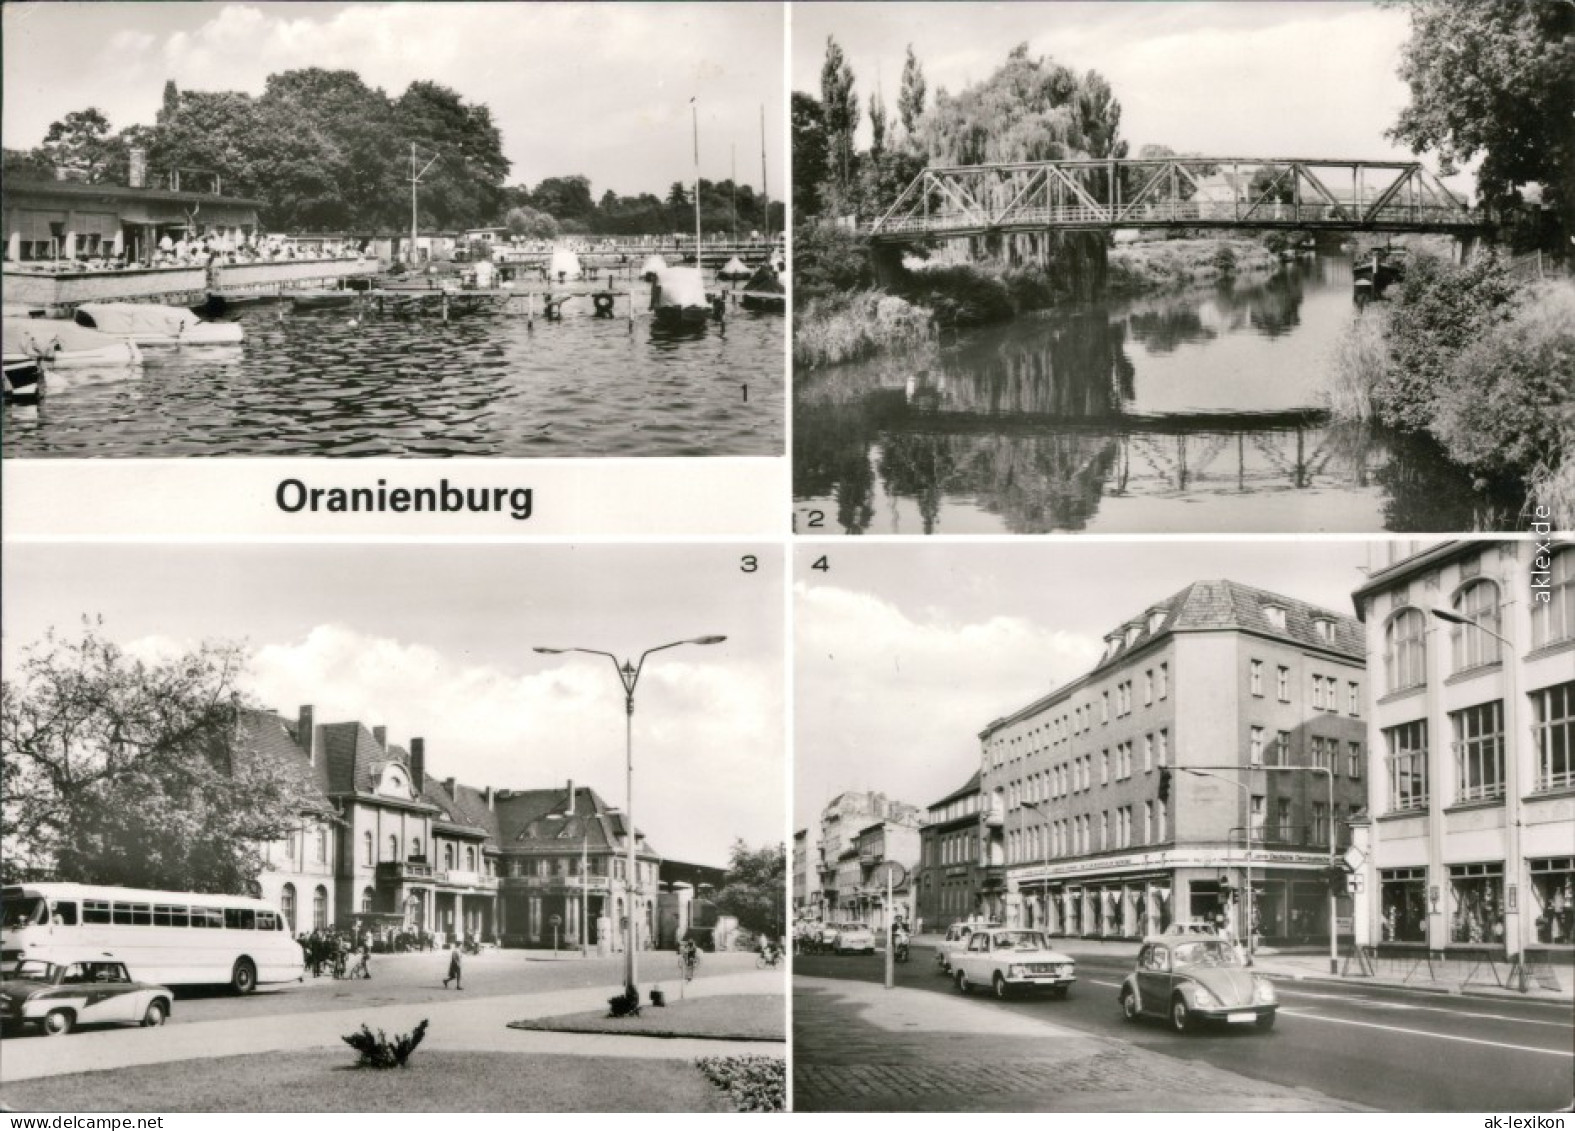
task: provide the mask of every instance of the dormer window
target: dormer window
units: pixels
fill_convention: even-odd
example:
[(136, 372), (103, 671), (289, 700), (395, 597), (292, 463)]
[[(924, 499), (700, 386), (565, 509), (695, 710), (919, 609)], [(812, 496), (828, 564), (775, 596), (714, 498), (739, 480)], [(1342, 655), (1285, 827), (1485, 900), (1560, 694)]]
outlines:
[(1129, 647), (1136, 642), (1142, 630), (1140, 625), (1134, 624), (1127, 626), (1125, 633), (1125, 644)]
[(1314, 625), (1315, 631), (1319, 639), (1327, 643), (1333, 641), (1334, 637), (1334, 625), (1332, 621), (1320, 618), (1314, 621)]
[(1265, 618), (1272, 628), (1283, 632), (1286, 627), (1286, 611), (1283, 607), (1272, 605), (1264, 605), (1263, 610)]
[(1116, 654), (1120, 646), (1121, 638), (1119, 634), (1111, 634), (1105, 638), (1105, 650), (1101, 662), (1108, 660)]
[(383, 769), (378, 781), (376, 792), (383, 795), (404, 798), (410, 798), (412, 793), (409, 781), (402, 768), (396, 765), (389, 765)]
[(1154, 634), (1159, 631), (1164, 622), (1166, 614), (1163, 610), (1153, 610), (1148, 614), (1147, 623), (1147, 629), (1150, 634)]

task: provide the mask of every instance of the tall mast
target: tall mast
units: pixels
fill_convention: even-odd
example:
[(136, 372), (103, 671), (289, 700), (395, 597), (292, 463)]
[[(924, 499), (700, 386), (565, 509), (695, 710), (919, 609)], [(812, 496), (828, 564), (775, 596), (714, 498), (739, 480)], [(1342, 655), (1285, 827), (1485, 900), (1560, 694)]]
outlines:
[(698, 148), (698, 120), (696, 100), (691, 98), (694, 147), (695, 175), (695, 191), (694, 195), (696, 240), (696, 267), (703, 272), (700, 189), (700, 172)]
[(764, 116), (764, 108), (763, 103), (760, 108), (762, 183), (762, 193), (764, 205), (763, 226), (768, 246), (771, 238), (769, 203), (769, 194), (766, 163), (766, 150)]
[(416, 171), (416, 142), (411, 142), (411, 239), (408, 259), (412, 267), (415, 265), (418, 233), (417, 216), (417, 191), (418, 177)]

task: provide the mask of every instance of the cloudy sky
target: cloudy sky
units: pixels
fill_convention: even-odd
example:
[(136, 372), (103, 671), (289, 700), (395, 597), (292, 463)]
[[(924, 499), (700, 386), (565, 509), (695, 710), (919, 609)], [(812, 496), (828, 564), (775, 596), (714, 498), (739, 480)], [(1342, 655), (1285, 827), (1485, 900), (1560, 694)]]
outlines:
[(1150, 142), (1204, 155), (1409, 160), (1410, 153), (1382, 136), (1410, 98), (1396, 72), (1400, 48), (1409, 35), (1405, 10), (1366, 3), (1273, 1), (1214, 3), (799, 4), (793, 10), (791, 86), (818, 96), (826, 38), (834, 36), (854, 69), (862, 109), (878, 83), (893, 119), (906, 48), (911, 43), (932, 94), (942, 86), (955, 93), (995, 72), (1015, 45), (1027, 41), (1032, 57), (1046, 55), (1077, 71), (1098, 70), (1109, 80), (1123, 109), (1122, 132), (1134, 151)]
[[(102, 615), (106, 634), (140, 656), (170, 656), (207, 638), (245, 641), (254, 656), (248, 684), (263, 703), (292, 718), (299, 704), (314, 704), (319, 722), (358, 720), (388, 727), (390, 742), (426, 738), (429, 772), (480, 786), (533, 789), (574, 781), (594, 786), (610, 804), (624, 804), (624, 708), (618, 679), (605, 657), (536, 655), (532, 646), (585, 647), (632, 658), (653, 645), (715, 633), (729, 637), (722, 645), (681, 647), (652, 655), (637, 688), (634, 742), (636, 820), (668, 857), (725, 866), (733, 837), (756, 845), (781, 841), (785, 817), (782, 569), (776, 547), (686, 546), (29, 546), (10, 543), (4, 548), (4, 670), (13, 673), (16, 652), (52, 627), (74, 635), (84, 613)], [(746, 551), (759, 558), (756, 572), (742, 573), (739, 558)]]
[(491, 109), (513, 167), (508, 182), (534, 184), (549, 176), (585, 174), (598, 198), (603, 191), (664, 193), (672, 181), (692, 181), (694, 161), (689, 99), (698, 98), (702, 176), (715, 181), (729, 177), (735, 147), (738, 180), (758, 186), (760, 175), (760, 112), (764, 105), (771, 196), (780, 199), (785, 185), (782, 9), (773, 4), (127, 3), (31, 2), (4, 5), (4, 145), (25, 150), (39, 144), (51, 122), (88, 105), (102, 109), (117, 129), (136, 123), (152, 124), (167, 78), (183, 89), (262, 91), (268, 74), (308, 66), (356, 70), (367, 83), (397, 97), (413, 80), (434, 80)]
[[(978, 764), (978, 733), (986, 724), (1085, 672), (1100, 657), (1104, 633), (1196, 580), (1231, 579), (1354, 616), (1350, 593), (1363, 582), (1370, 546), (1354, 540), (1132, 542), (1067, 542), (878, 544), (797, 546), (795, 577), (795, 829), (812, 825), (827, 802), (843, 791), (875, 789), (922, 808), (963, 784)], [(824, 554), (830, 569), (816, 572), (811, 564)]]

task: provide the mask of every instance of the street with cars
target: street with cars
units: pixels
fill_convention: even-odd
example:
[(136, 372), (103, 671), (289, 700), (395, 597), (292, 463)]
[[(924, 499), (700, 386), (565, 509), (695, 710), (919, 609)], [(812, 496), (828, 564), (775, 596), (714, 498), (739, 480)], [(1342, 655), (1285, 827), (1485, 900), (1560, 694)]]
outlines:
[[(1075, 983), (1065, 997), (990, 983), (965, 973), (960, 991), (956, 968), (967, 969), (967, 947), (947, 953), (951, 974), (942, 968), (936, 938), (915, 943), (912, 962), (896, 966), (894, 994), (966, 998), (974, 1010), (990, 1010), (999, 1018), (1032, 1018), (1122, 1048), (1222, 1070), (1275, 1094), (1284, 1089), (1304, 1089), (1304, 1110), (1335, 1110), (1329, 1102), (1359, 1109), (1401, 1111), (1568, 1110), (1575, 1090), (1575, 1019), (1568, 999), (1443, 994), (1344, 979), (1269, 975), (1235, 965), (1236, 953), (1224, 940), (1182, 933), (1134, 943), (1049, 939), (1075, 963)], [(840, 982), (881, 983), (885, 957), (802, 955), (795, 959), (795, 1049), (813, 1080), (813, 1053), (807, 1056), (799, 1006)], [(986, 1098), (969, 1091), (929, 1099), (959, 1110), (991, 1110)], [(1043, 1110), (1081, 1110), (1078, 1098), (1060, 1089), (1046, 1089)], [(860, 1017), (879, 1027), (884, 997), (869, 995)], [(893, 1063), (927, 1055), (920, 1046), (893, 1042)], [(937, 1067), (959, 1054), (942, 1042), (936, 1046)], [(988, 928), (969, 932), (974, 937), (1025, 933)], [(949, 1001), (936, 1000), (934, 1013), (955, 1017)], [(878, 1060), (879, 1033), (871, 1033), (868, 1055)], [(1187, 1005), (1179, 1026), (1173, 1004), (1179, 998)], [(922, 1019), (923, 1004), (899, 1007)]]

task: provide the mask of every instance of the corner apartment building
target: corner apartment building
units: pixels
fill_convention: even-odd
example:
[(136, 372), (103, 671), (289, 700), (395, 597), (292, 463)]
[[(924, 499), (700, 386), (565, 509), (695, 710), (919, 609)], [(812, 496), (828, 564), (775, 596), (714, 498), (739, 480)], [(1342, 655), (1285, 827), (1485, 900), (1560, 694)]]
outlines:
[(980, 775), (977, 769), (963, 786), (930, 805), (920, 835), (920, 863), (917, 876), (917, 922), (928, 931), (942, 931), (979, 913), (983, 876)]
[(1575, 960), (1575, 546), (1570, 543), (1472, 540), (1423, 547), (1385, 542), (1353, 601), (1365, 625), (1376, 702), (1367, 726), (1377, 769), (1370, 784), (1372, 825), (1357, 842), (1367, 880), (1356, 907), (1359, 942), (1439, 952), (1488, 949), (1496, 957), (1567, 964)]
[(821, 895), (819, 883), (819, 874), (810, 828), (796, 830), (793, 838), (792, 859), (792, 879), (791, 904), (794, 919), (820, 919)]
[(982, 815), (988, 838), (980, 907), (984, 915), (1069, 936), (1139, 938), (1179, 920), (1227, 918), (1239, 933), (1251, 925), (1266, 942), (1314, 942), (1328, 937), (1331, 834), (1342, 851), (1349, 819), (1366, 805), (1365, 671), (1361, 628), (1353, 618), (1230, 581), (1200, 581), (1146, 609), (1106, 634), (1104, 654), (1092, 670), (980, 732)]
[(821, 909), (826, 920), (859, 920), (861, 912), (867, 914), (869, 904), (865, 898), (866, 875), (859, 848), (859, 835), (874, 824), (882, 822), (917, 830), (919, 823), (919, 810), (915, 806), (895, 800), (878, 791), (852, 791), (837, 796), (822, 810), (815, 868), (822, 897)]

